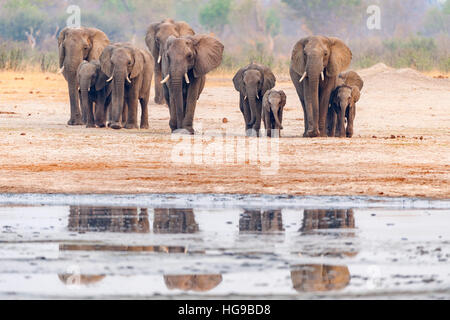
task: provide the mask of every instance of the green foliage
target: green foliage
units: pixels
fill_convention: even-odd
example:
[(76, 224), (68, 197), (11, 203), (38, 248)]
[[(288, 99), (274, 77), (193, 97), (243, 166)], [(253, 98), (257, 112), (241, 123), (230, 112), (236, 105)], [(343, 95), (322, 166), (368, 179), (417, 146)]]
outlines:
[(266, 32), (268, 32), (271, 36), (275, 36), (279, 34), (281, 29), (281, 21), (279, 16), (278, 11), (272, 8), (268, 10), (266, 17)]
[(229, 16), (233, 0), (211, 0), (201, 8), (199, 13), (200, 23), (208, 29), (219, 33), (223, 31), (224, 26), (229, 23)]
[(434, 35), (439, 33), (450, 34), (450, 1), (447, 1), (442, 9), (434, 7), (428, 10), (425, 16), (424, 25), (424, 30), (425, 34), (430, 35)]

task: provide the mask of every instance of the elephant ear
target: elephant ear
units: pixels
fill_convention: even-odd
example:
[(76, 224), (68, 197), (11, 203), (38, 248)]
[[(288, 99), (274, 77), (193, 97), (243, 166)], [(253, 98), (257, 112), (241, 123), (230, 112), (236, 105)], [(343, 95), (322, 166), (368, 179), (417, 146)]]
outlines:
[(202, 77), (212, 70), (216, 68), (221, 64), (222, 60), (223, 53), (224, 47), (222, 43), (213, 37), (205, 35), (190, 36), (192, 40), (197, 53), (196, 56), (193, 71), (196, 78)]
[(64, 63), (65, 57), (65, 49), (63, 44), (65, 37), (67, 33), (70, 29), (67, 27), (66, 26), (60, 33), (58, 37), (58, 41), (59, 57), (59, 67), (62, 68)]
[(306, 66), (304, 54), (304, 48), (308, 42), (308, 38), (303, 38), (296, 43), (293, 49), (291, 59), (291, 66), (290, 64), (291, 69), (295, 71), (298, 75), (303, 75), (306, 70)]
[(270, 102), (269, 99), (271, 92), (269, 91), (264, 94), (262, 102), (262, 107), (264, 111), (270, 112), (271, 108)]
[(144, 58), (143, 53), (139, 50), (141, 49), (133, 49), (134, 62), (132, 70), (130, 76), (131, 79), (135, 78), (141, 74), (143, 70), (144, 66)]
[(263, 73), (264, 79), (263, 84), (261, 90), (263, 96), (267, 91), (271, 89), (275, 86), (276, 80), (275, 76), (271, 70), (269, 68), (265, 67), (263, 69)]
[(352, 52), (343, 41), (337, 38), (329, 37), (330, 43), (330, 50), (331, 50), (326, 72), (328, 77), (335, 77), (339, 75), (343, 70), (347, 69), (351, 62), (352, 58)]
[(191, 36), (195, 35), (195, 33), (193, 29), (191, 28), (189, 24), (183, 21), (178, 21), (180, 22), (175, 23), (176, 27), (176, 29), (180, 37), (183, 36)]
[(279, 92), (281, 99), (281, 107), (284, 107), (286, 104), (287, 98), (285, 92), (281, 90), (280, 92), (279, 90)]
[(159, 23), (154, 23), (152, 24), (148, 27), (145, 40), (146, 44), (154, 58), (157, 59), (159, 54), (159, 48), (157, 48), (156, 43), (156, 34), (159, 28), (160, 23), (158, 22)]
[(107, 75), (103, 72), (101, 70), (101, 66), (99, 61), (98, 60), (94, 60), (90, 62), (95, 65), (96, 69), (96, 80), (95, 85), (96, 91), (100, 91), (100, 90), (104, 89), (107, 84), (106, 80), (108, 79)]
[(233, 82), (234, 86), (237, 91), (242, 93), (243, 91), (243, 82), (244, 74), (247, 69), (246, 67), (239, 69), (238, 71), (233, 78)]
[(360, 91), (358, 87), (356, 86), (352, 86), (352, 98), (354, 102), (355, 103), (359, 101), (360, 97)]
[(101, 71), (109, 78), (113, 75), (113, 66), (111, 62), (111, 58), (113, 51), (116, 47), (112, 45), (108, 45), (103, 51), (101, 55), (99, 60), (100, 60)]
[(87, 59), (89, 61), (94, 60), (98, 60), (104, 49), (104, 48), (110, 44), (110, 42), (108, 38), (105, 33), (95, 28), (87, 28), (87, 31), (89, 36), (89, 40), (91, 44), (91, 48)]

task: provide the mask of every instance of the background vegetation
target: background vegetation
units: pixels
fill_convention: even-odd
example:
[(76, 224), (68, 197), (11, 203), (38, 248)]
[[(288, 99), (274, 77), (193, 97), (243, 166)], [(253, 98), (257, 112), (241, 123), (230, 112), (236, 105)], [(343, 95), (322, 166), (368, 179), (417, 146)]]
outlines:
[[(353, 67), (368, 67), (380, 61), (394, 67), (413, 67), (419, 70), (438, 69), (445, 72), (450, 72), (450, 0), (246, 0), (74, 0), (70, 1), (52, 0), (0, 0), (0, 69), (22, 70), (31, 68), (54, 72), (57, 68), (57, 35), (64, 26), (69, 15), (66, 11), (69, 5), (76, 4), (81, 8), (81, 25), (100, 28), (105, 31), (112, 41), (130, 41), (144, 47), (144, 35), (147, 27), (150, 23), (169, 17), (189, 22), (198, 33), (213, 33), (222, 40), (226, 48), (222, 70), (234, 70), (251, 61), (257, 61), (268, 65), (280, 72), (287, 72), (291, 49), (298, 39), (307, 35), (318, 34), (340, 37), (348, 43), (354, 54)], [(374, 4), (381, 8), (381, 30), (368, 30), (366, 23), (368, 18), (367, 7)]]

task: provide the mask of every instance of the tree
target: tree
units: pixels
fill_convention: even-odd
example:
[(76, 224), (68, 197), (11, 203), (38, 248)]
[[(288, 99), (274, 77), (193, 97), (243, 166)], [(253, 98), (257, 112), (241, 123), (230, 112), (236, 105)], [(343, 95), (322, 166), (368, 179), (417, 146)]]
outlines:
[(203, 6), (200, 10), (200, 14), (199, 15), (201, 24), (208, 29), (218, 33), (222, 33), (224, 28), (229, 22), (229, 16), (231, 8), (232, 0), (211, 0)]

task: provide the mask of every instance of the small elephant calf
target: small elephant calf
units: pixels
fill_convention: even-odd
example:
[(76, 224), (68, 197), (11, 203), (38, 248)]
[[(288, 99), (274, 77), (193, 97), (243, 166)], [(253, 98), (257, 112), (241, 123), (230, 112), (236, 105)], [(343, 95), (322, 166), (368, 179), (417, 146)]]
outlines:
[[(78, 68), (77, 75), (79, 86), (80, 99), (82, 110), (82, 115), (83, 119), (86, 119), (87, 127), (105, 127), (106, 123), (106, 115), (108, 107), (111, 101), (111, 89), (107, 81), (107, 77), (101, 70), (100, 63), (96, 60), (92, 60), (91, 62), (83, 61)], [(95, 117), (94, 114), (94, 107), (95, 109)]]
[(281, 131), (283, 128), (282, 123), (283, 113), (283, 109), (286, 104), (286, 95), (283, 90), (278, 91), (274, 90), (268, 90), (264, 95), (262, 105), (262, 116), (267, 134), (268, 137), (281, 137)]
[(356, 104), (360, 98), (360, 92), (363, 87), (363, 81), (357, 73), (353, 71), (348, 72), (340, 75), (338, 81), (337, 86), (332, 93), (330, 99), (330, 104), (327, 117), (327, 133), (329, 137), (346, 137), (351, 138), (353, 135), (353, 124), (356, 113)]

